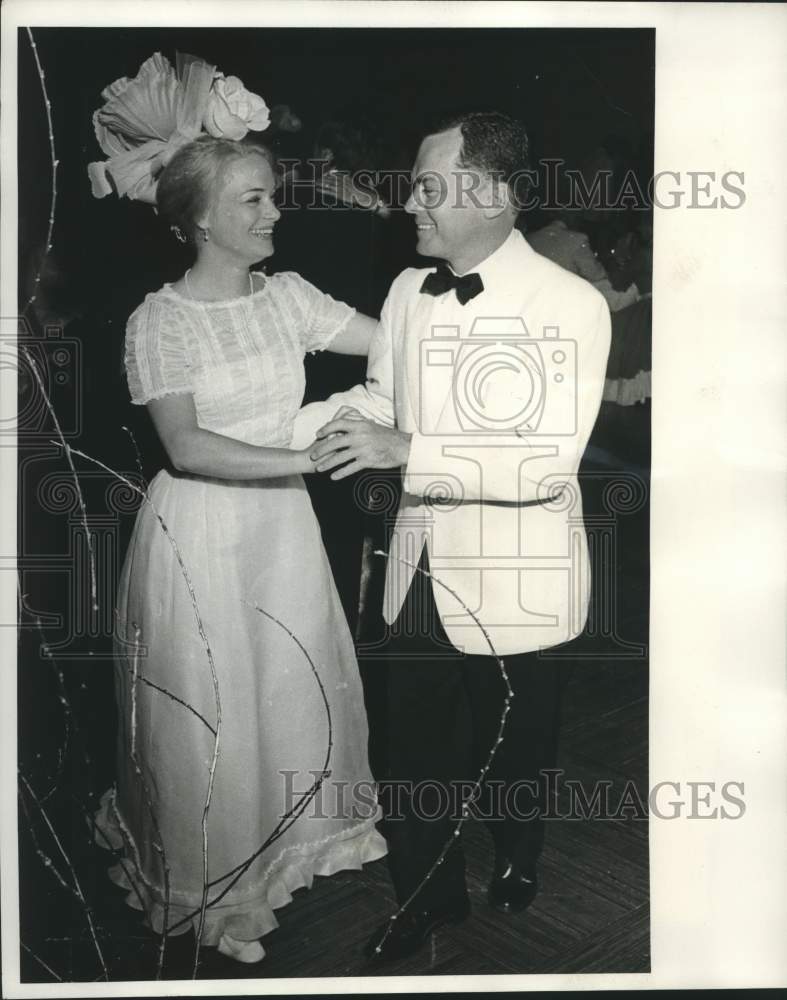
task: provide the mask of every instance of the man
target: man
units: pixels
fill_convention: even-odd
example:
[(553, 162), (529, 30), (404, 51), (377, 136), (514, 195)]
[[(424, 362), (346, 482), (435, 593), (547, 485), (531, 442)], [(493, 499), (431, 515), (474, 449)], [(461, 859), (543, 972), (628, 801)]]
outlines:
[[(527, 164), (527, 138), (523, 126), (500, 113), (463, 115), (422, 140), (413, 171), (413, 190), (405, 210), (415, 218), (419, 253), (446, 262), (434, 270), (407, 269), (393, 282), (370, 352), (366, 383), (300, 411), (293, 447), (319, 437), (311, 453), (317, 468), (338, 479), (363, 468), (403, 468), (403, 496), (388, 555), (384, 616), (389, 625), (389, 751), (392, 800), (388, 805), (389, 862), (401, 912), (372, 937), (365, 952), (385, 960), (411, 954), (443, 923), (463, 920), (470, 911), (457, 821), (473, 806), (486, 821), (495, 845), (495, 867), (487, 899), (502, 912), (519, 912), (529, 905), (537, 891), (536, 865), (543, 841), (544, 771), (555, 765), (559, 702), (566, 648), (549, 660), (538, 653), (572, 641), (584, 627), (589, 597), (587, 545), (576, 473), (599, 408), (610, 341), (609, 309), (592, 286), (535, 253), (514, 226)], [(342, 407), (324, 427), (318, 424), (341, 403)]]

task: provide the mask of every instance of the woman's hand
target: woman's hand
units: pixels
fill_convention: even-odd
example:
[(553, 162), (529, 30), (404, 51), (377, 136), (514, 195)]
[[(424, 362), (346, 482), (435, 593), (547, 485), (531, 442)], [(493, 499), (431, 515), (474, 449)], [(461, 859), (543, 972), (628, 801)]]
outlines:
[(314, 464), (308, 456), (314, 445), (303, 451), (254, 445), (213, 432), (199, 426), (193, 396), (189, 394), (178, 394), (151, 400), (147, 406), (158, 434), (175, 469), (193, 474), (233, 480), (267, 479), (314, 471)]
[[(315, 439), (305, 450), (297, 450), (299, 464), (303, 460), (303, 467), (298, 469), (302, 474), (312, 473), (319, 470), (316, 469), (317, 461), (311, 457), (312, 454), (320, 439)], [(337, 420), (341, 418), (364, 420), (363, 416), (356, 408), (348, 406), (342, 406), (335, 413), (332, 420)], [(342, 432), (338, 431), (329, 437), (335, 437), (341, 436)]]

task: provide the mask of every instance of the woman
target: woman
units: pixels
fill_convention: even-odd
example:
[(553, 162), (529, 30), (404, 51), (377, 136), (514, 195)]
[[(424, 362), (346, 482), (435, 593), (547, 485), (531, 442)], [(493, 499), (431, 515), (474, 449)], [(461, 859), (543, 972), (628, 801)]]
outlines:
[[(261, 146), (202, 136), (176, 153), (158, 180), (157, 209), (181, 237), (193, 239), (197, 260), (180, 280), (149, 295), (127, 323), (126, 364), (132, 401), (146, 405), (175, 471), (157, 474), (140, 511), (120, 582), (116, 670), (121, 740), (117, 788), (103, 798), (98, 826), (135, 869), (134, 886), (120, 865), (110, 872), (159, 933), (202, 929), (202, 942), (242, 961), (258, 961), (265, 953), (258, 939), (278, 925), (273, 912), (317, 874), (328, 875), (382, 857), (386, 846), (374, 826), (377, 815), (367, 760), (367, 726), (354, 651), (301, 474), (313, 471), (307, 451), (288, 451), (293, 421), (304, 392), (303, 354), (324, 348), (351, 354), (366, 353), (374, 322), (289, 272), (269, 278), (248, 268), (273, 254), (273, 231), (281, 215), (275, 206), (272, 156)], [(312, 800), (304, 796), (329, 771)], [(202, 922), (205, 881), (210, 887)]]
[(534, 250), (564, 268), (586, 279), (598, 289), (604, 297), (612, 313), (631, 305), (639, 299), (639, 290), (633, 282), (624, 290), (619, 291), (614, 288), (603, 264), (595, 254), (586, 235), (572, 227), (573, 212), (567, 211), (558, 214), (552, 221), (538, 231), (526, 233), (526, 238)]

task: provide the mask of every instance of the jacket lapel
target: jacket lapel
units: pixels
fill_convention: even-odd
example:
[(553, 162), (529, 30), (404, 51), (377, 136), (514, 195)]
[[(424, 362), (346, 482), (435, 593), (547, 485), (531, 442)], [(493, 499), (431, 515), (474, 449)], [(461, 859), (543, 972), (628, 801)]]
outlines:
[(437, 418), (450, 391), (453, 368), (451, 361), (451, 347), (447, 343), (442, 331), (438, 328), (433, 332), (433, 311), (434, 299), (427, 295), (418, 295), (407, 317), (404, 342), (406, 381), (410, 414), (414, 429), (426, 434), (434, 432)]
[[(407, 315), (404, 327), (404, 343), (406, 379), (410, 412), (415, 421), (415, 428), (424, 433), (436, 433), (440, 428), (448, 434), (460, 429), (452, 399), (456, 363), (461, 343), (470, 336), (475, 320), (492, 317), (499, 318), (521, 317), (527, 325), (528, 302), (534, 289), (532, 271), (536, 256), (519, 232), (514, 231), (504, 245), (478, 268), (484, 283), (484, 291), (464, 305), (452, 310), (443, 327), (437, 325), (434, 296), (417, 293)], [(539, 332), (530, 330), (530, 336)], [(458, 330), (451, 324), (459, 324)]]

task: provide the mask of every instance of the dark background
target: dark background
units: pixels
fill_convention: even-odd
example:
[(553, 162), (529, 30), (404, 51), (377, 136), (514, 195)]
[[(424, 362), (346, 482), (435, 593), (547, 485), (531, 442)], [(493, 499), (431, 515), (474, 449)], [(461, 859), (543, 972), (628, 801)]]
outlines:
[[(121, 366), (125, 320), (147, 293), (180, 276), (189, 261), (148, 205), (91, 195), (86, 164), (104, 158), (94, 138), (92, 120), (104, 87), (123, 75), (134, 77), (143, 61), (158, 50), (174, 63), (176, 49), (199, 56), (238, 77), (269, 104), (288, 103), (304, 122), (304, 140), (326, 118), (347, 117), (372, 124), (382, 137), (388, 169), (409, 169), (422, 129), (437, 116), (461, 109), (494, 108), (523, 118), (529, 130), (533, 160), (557, 157), (577, 167), (603, 145), (620, 171), (635, 169), (644, 188), (652, 170), (655, 33), (651, 30), (433, 29), (34, 29), (50, 99), (57, 159), (57, 200), (51, 256), (41, 287), (50, 314), (28, 309), (21, 336), (34, 348), (70, 443), (132, 477), (140, 472), (126, 425), (134, 431), (147, 479), (163, 461), (143, 408), (130, 407)], [(111, 929), (126, 919), (123, 903), (108, 901), (104, 855), (91, 846), (84, 817), (113, 778), (114, 724), (111, 661), (111, 615), (115, 581), (134, 520), (135, 498), (106, 500), (109, 478), (77, 459), (92, 525), (96, 524), (100, 614), (90, 614), (85, 591), (87, 576), (78, 508), (57, 503), (57, 480), (68, 472), (61, 450), (49, 444), (53, 423), (42, 408), (33, 406), (29, 423), (20, 419), (20, 768), (40, 796), (50, 791), (45, 806), (82, 880), (83, 890)], [(92, 979), (98, 972), (92, 946), (85, 936), (83, 911), (44, 868), (23, 810), (20, 845), (23, 938), (67, 979)], [(27, 302), (37, 268), (35, 253), (45, 239), (51, 192), (50, 152), (40, 83), (25, 30), (19, 33), (19, 206), (20, 304)], [(624, 425), (607, 413), (603, 439), (594, 442), (616, 467), (648, 475), (648, 416), (641, 410)], [(69, 358), (57, 372), (43, 333), (53, 317), (64, 322)], [(407, 219), (398, 218), (391, 228), (399, 268), (416, 263)], [(309, 371), (311, 397), (339, 389), (337, 369), (315, 364)], [(639, 523), (638, 548), (627, 549), (638, 573), (647, 572), (647, 540)], [(37, 390), (22, 365), (19, 388), (24, 411)], [(52, 979), (23, 951), (23, 979)], [(35, 810), (31, 811), (39, 848), (56, 855)], [(647, 618), (647, 587), (638, 593), (638, 614)], [(364, 368), (343, 368), (345, 385), (357, 380)], [(523, 228), (536, 228), (543, 220), (536, 211), (523, 219)], [(322, 524), (330, 552), (333, 527), (328, 518)]]
[[(130, 310), (165, 277), (179, 276), (181, 264), (149, 206), (112, 198), (92, 199), (86, 169), (88, 161), (104, 158), (93, 136), (92, 114), (102, 103), (100, 90), (122, 75), (134, 77), (141, 63), (158, 50), (174, 63), (176, 49), (213, 61), (224, 74), (237, 75), (270, 106), (286, 102), (301, 116), (307, 132), (328, 117), (367, 118), (388, 141), (388, 156), (395, 167), (409, 169), (422, 129), (434, 116), (464, 108), (494, 108), (522, 118), (530, 134), (533, 159), (559, 157), (576, 166), (602, 143), (646, 179), (652, 168), (655, 33), (651, 30), (357, 29), (38, 29), (34, 33), (50, 93), (58, 159), (58, 200), (54, 245), (67, 260), (70, 287), (83, 302), (121, 304)], [(28, 243), (44, 237), (48, 210), (49, 152), (38, 78), (26, 37), (21, 33), (19, 68), (20, 238)]]

